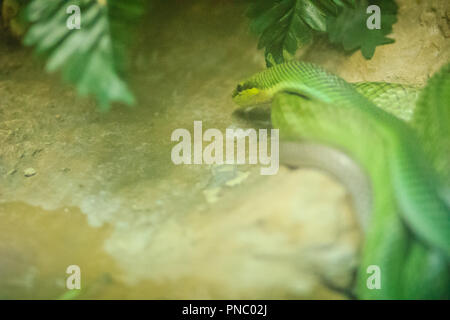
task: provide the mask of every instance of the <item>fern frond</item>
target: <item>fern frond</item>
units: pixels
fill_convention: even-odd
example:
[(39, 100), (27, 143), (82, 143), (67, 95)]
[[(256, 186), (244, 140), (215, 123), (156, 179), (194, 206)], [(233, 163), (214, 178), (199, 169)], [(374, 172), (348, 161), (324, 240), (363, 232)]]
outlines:
[[(51, 72), (61, 69), (63, 78), (74, 84), (81, 95), (93, 94), (97, 99), (101, 108), (106, 111), (114, 100), (130, 105), (134, 103), (134, 98), (123, 78), (124, 70), (124, 54), (129, 36), (130, 25), (138, 19), (143, 10), (142, 0), (130, 0), (126, 1), (114, 0), (73, 0), (69, 1), (53, 0), (33, 0), (26, 9), (25, 17), (32, 24), (24, 39), (25, 45), (34, 45), (36, 52), (47, 56), (46, 71)], [(65, 11), (70, 5), (78, 5), (81, 11), (81, 28), (71, 30), (65, 25), (70, 15)]]
[[(247, 15), (251, 20), (250, 29), (259, 36), (258, 49), (265, 48), (266, 61), (268, 66), (281, 63), (292, 58), (300, 47), (310, 43), (316, 33), (327, 33), (331, 42), (342, 45), (345, 50), (350, 51), (361, 49), (365, 58), (370, 59), (373, 55), (377, 46), (394, 42), (385, 36), (392, 31), (392, 26), (396, 21), (397, 7), (394, 0), (251, 0)], [(382, 23), (382, 28), (378, 30), (369, 30), (366, 25), (367, 14), (366, 9), (371, 3), (381, 7)]]
[(251, 3), (248, 13), (251, 23), (250, 27), (252, 31), (260, 36), (258, 48), (265, 48), (266, 61), (268, 66), (280, 63), (291, 58), (295, 53), (299, 47), (310, 42), (314, 31), (325, 31), (326, 27), (325, 12), (311, 0), (262, 0)]

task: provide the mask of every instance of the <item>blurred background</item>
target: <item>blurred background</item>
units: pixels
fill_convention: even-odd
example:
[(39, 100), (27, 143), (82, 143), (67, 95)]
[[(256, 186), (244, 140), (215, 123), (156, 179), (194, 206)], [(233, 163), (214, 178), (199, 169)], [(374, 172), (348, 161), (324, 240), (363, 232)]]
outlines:
[[(346, 190), (327, 174), (311, 169), (291, 170), (282, 166), (276, 176), (261, 176), (256, 165), (176, 166), (170, 161), (172, 131), (178, 128), (192, 129), (194, 120), (202, 120), (204, 128), (252, 127), (251, 122), (233, 115), (231, 93), (238, 81), (264, 68), (266, 64), (264, 52), (257, 49), (258, 37), (250, 32), (246, 1), (152, 1), (139, 14), (131, 9), (130, 23), (111, 27), (129, 38), (128, 59), (121, 59), (123, 48), (99, 50), (98, 60), (82, 60), (53, 74), (49, 62), (61, 59), (62, 54), (41, 39), (46, 32), (32, 26), (52, 19), (37, 11), (24, 20), (19, 12), (25, 2), (3, 0), (0, 34), (0, 222), (0, 299), (52, 299), (64, 297), (67, 266), (75, 264), (81, 268), (83, 290), (74, 298), (99, 299), (119, 298), (132, 299), (257, 299), (270, 298), (349, 299), (359, 256), (361, 237)], [(347, 51), (319, 36), (296, 52), (297, 58), (319, 64), (349, 81), (387, 81), (421, 85), (450, 58), (449, 2), (445, 0), (396, 0), (398, 7), (397, 19), (390, 36), (396, 42), (377, 47), (372, 59), (366, 59), (360, 51)], [(107, 6), (106, 1), (80, 1), (91, 6)], [(98, 72), (84, 82), (78, 79), (93, 70)], [(86, 44), (92, 38), (87, 34), (79, 40)], [(60, 43), (56, 35), (47, 42)], [(104, 65), (110, 58), (114, 66)], [(91, 43), (103, 44), (100, 38)]]

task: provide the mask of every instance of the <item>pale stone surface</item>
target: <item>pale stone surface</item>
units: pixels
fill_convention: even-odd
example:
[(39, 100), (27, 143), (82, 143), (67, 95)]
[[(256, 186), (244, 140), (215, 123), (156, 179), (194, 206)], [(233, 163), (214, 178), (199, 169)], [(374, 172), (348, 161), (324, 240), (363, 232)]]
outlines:
[[(155, 281), (162, 278), (178, 281), (197, 280), (191, 287), (193, 293), (202, 288), (205, 292), (195, 298), (215, 297), (268, 298), (280, 297), (315, 298), (340, 297), (321, 282), (322, 278), (342, 289), (350, 287), (352, 272), (357, 265), (356, 257), (359, 240), (359, 228), (355, 225), (345, 189), (324, 175), (313, 170), (303, 170), (291, 171), (283, 168), (278, 175), (265, 179), (264, 183), (248, 183), (227, 191), (220, 200), (210, 207), (188, 213), (183, 217), (170, 219), (148, 228), (146, 233), (138, 232), (131, 236), (120, 230), (107, 241), (106, 249), (114, 256), (122, 256), (120, 265), (127, 270), (134, 270), (129, 280), (137, 282), (143, 278)], [(145, 248), (138, 249), (139, 254), (132, 252), (127, 248), (138, 248), (144, 244)], [(212, 288), (222, 288), (220, 292), (208, 293)], [(177, 297), (184, 297), (174, 292)]]
[(393, 33), (387, 37), (395, 39), (395, 43), (376, 48), (375, 54), (371, 60), (366, 60), (359, 51), (349, 56), (344, 54), (339, 50), (334, 49), (326, 43), (318, 43), (307, 49), (302, 58), (317, 63), (338, 74), (348, 81), (383, 81), (416, 84), (422, 84), (444, 64), (450, 60), (450, 40), (449, 36), (450, 16), (450, 2), (439, 0), (420, 1), (416, 0), (403, 0), (396, 1), (399, 6), (398, 22), (393, 25)]
[(24, 170), (24, 175), (25, 177), (29, 177), (33, 176), (37, 173), (35, 169), (33, 168), (28, 168)]

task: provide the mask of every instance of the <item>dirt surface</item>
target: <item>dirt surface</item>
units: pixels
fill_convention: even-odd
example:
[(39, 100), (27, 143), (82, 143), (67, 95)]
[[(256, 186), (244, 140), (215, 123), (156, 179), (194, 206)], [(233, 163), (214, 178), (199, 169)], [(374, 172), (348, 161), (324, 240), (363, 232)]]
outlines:
[[(78, 97), (73, 88), (61, 83), (58, 76), (44, 74), (42, 61), (4, 34), (0, 33), (0, 220), (0, 298), (56, 298), (65, 293), (65, 270), (70, 263), (80, 265), (83, 276), (83, 298), (345, 298), (353, 280), (361, 239), (345, 189), (325, 174), (311, 169), (291, 170), (282, 167), (276, 176), (260, 176), (258, 166), (243, 165), (219, 168), (205, 165), (175, 166), (171, 161), (171, 132), (178, 128), (192, 129), (194, 120), (202, 120), (205, 128), (245, 127), (252, 125), (233, 116), (233, 105), (230, 95), (237, 81), (264, 68), (263, 53), (256, 50), (256, 39), (249, 34), (243, 8), (223, 1), (217, 3), (201, 2), (174, 11), (169, 4), (161, 5), (159, 16), (151, 15), (143, 26), (133, 53), (130, 82), (139, 102), (134, 109), (116, 105), (109, 113), (100, 113), (92, 99)], [(373, 59), (367, 62), (359, 52), (349, 56), (326, 44), (318, 43), (302, 52), (302, 58), (322, 65), (351, 81), (378, 80), (423, 84), (429, 76), (450, 59), (450, 44), (448, 29), (448, 1), (404, 1), (400, 2), (399, 20), (394, 29), (395, 44), (378, 48)], [(236, 184), (226, 184), (235, 178)]]

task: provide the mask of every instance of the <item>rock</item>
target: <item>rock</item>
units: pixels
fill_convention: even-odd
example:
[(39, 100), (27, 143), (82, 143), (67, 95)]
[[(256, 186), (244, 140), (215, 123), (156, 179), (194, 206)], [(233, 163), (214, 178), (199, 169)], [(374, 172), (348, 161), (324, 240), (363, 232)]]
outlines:
[(213, 165), (211, 169), (212, 171), (212, 176), (206, 188), (203, 192), (207, 202), (211, 204), (216, 202), (219, 200), (221, 191), (224, 186), (231, 187), (237, 186), (247, 179), (251, 172), (242, 172), (238, 170), (236, 165)]
[(42, 150), (43, 152), (43, 148), (37, 148), (39, 149), (35, 149), (32, 153), (33, 158), (34, 157), (40, 153)]
[(213, 187), (215, 188), (211, 188), (203, 190), (203, 193), (205, 197), (207, 202), (212, 204), (213, 203), (217, 202), (219, 199), (219, 194), (222, 189), (221, 187)]
[(36, 175), (37, 172), (36, 171), (34, 168), (28, 168), (24, 170), (24, 176), (27, 177), (31, 177), (35, 175)]
[(245, 180), (247, 179), (250, 173), (250, 172), (246, 171), (248, 172), (238, 172), (236, 177), (230, 180), (229, 179), (226, 183), (225, 182), (226, 186), (232, 187), (240, 184)]
[[(167, 278), (167, 283), (178, 283), (174, 286), (166, 285), (165, 296), (181, 298), (190, 297), (216, 299), (274, 298), (343, 299), (348, 298), (344, 293), (351, 290), (354, 273), (358, 265), (358, 256), (361, 238), (346, 190), (334, 180), (325, 174), (311, 169), (291, 170), (281, 167), (277, 175), (245, 180), (239, 188), (217, 187), (203, 191), (210, 204), (203, 213), (196, 206), (179, 215), (137, 228), (123, 227), (107, 240), (106, 250), (127, 273), (125, 282), (135, 283), (143, 280), (156, 281)], [(130, 253), (130, 248), (137, 247), (146, 249)], [(215, 198), (215, 192), (221, 192), (219, 200)]]

